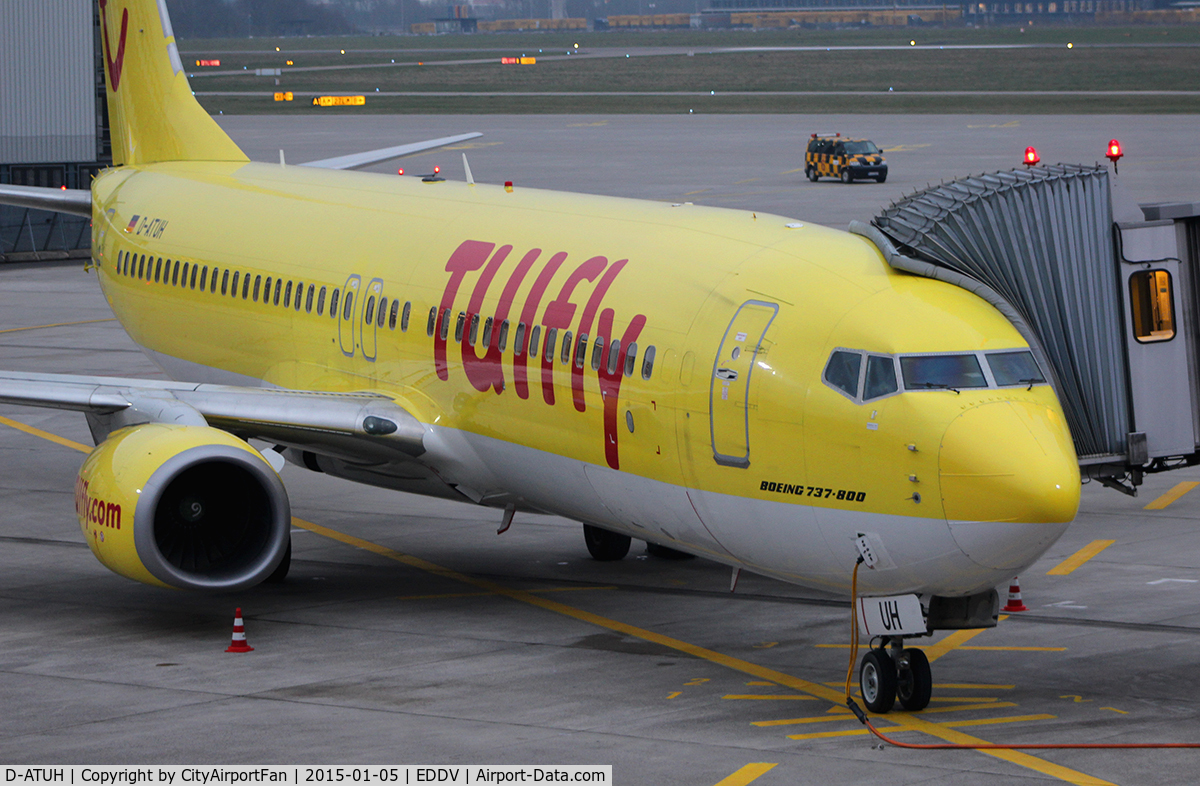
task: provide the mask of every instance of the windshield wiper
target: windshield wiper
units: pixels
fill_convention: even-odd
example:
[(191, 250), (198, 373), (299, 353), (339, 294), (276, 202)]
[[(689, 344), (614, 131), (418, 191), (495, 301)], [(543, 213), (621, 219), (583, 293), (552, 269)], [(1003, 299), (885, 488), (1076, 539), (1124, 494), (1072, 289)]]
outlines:
[(926, 382), (922, 383), (917, 383), (912, 386), (916, 388), (935, 389), (941, 389), (953, 391), (957, 394), (960, 394), (960, 390), (947, 384), (939, 383)]
[(1035, 383), (1043, 383), (1046, 381), (1042, 378), (1027, 378), (1018, 380), (1019, 383), (1028, 383), (1027, 391), (1030, 391)]

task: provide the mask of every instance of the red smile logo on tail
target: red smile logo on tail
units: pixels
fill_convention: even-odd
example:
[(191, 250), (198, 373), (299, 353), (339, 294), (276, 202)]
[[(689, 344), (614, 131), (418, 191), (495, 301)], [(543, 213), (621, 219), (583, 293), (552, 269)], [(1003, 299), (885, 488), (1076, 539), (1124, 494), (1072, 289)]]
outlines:
[(111, 50), (107, 28), (107, 15), (106, 10), (109, 0), (99, 0), (106, 61), (112, 85), (112, 89), (115, 93), (119, 86), (123, 66), (128, 26), (128, 9), (123, 9), (119, 42), (115, 62), (110, 55)]

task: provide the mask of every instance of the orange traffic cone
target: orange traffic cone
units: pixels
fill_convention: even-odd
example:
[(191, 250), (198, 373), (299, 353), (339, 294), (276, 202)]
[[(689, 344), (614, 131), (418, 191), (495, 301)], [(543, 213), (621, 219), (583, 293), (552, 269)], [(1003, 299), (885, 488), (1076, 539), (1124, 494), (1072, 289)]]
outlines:
[(249, 646), (246, 640), (242, 615), (242, 611), (240, 607), (236, 609), (232, 635), (232, 640), (231, 645), (224, 651), (238, 653), (250, 652), (255, 649)]
[(1019, 577), (1014, 577), (1010, 584), (1007, 603), (1001, 611), (1008, 612), (1018, 612), (1027, 611), (1028, 609), (1023, 603), (1019, 583)]

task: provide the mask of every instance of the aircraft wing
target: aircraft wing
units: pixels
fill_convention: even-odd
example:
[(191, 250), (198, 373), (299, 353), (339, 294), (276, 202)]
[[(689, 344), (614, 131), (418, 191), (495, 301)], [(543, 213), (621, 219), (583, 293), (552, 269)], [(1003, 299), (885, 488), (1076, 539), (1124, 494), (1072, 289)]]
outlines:
[(90, 218), (92, 202), (90, 190), (36, 187), (0, 184), (0, 204), (74, 214)]
[(310, 167), (334, 169), (356, 169), (448, 145), (482, 136), (479, 131), (453, 136), (440, 138), (327, 159), (309, 162), (301, 165)]
[(97, 443), (117, 428), (151, 422), (216, 427), (246, 439), (253, 438), (367, 464), (416, 457), (424, 453), (424, 426), (393, 399), (380, 393), (362, 392), (334, 393), (118, 378), (0, 371), (0, 403), (86, 412)]

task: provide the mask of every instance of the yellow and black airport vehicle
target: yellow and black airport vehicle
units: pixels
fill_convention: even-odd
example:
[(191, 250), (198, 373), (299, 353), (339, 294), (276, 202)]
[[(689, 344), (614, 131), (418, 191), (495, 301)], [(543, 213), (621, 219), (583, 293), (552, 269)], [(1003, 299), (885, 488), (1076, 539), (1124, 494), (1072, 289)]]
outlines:
[(840, 178), (845, 184), (857, 179), (874, 179), (881, 184), (886, 181), (888, 170), (886, 161), (878, 147), (870, 140), (843, 139), (839, 134), (821, 134), (813, 133), (807, 148), (805, 158), (805, 174), (813, 183), (823, 176)]

